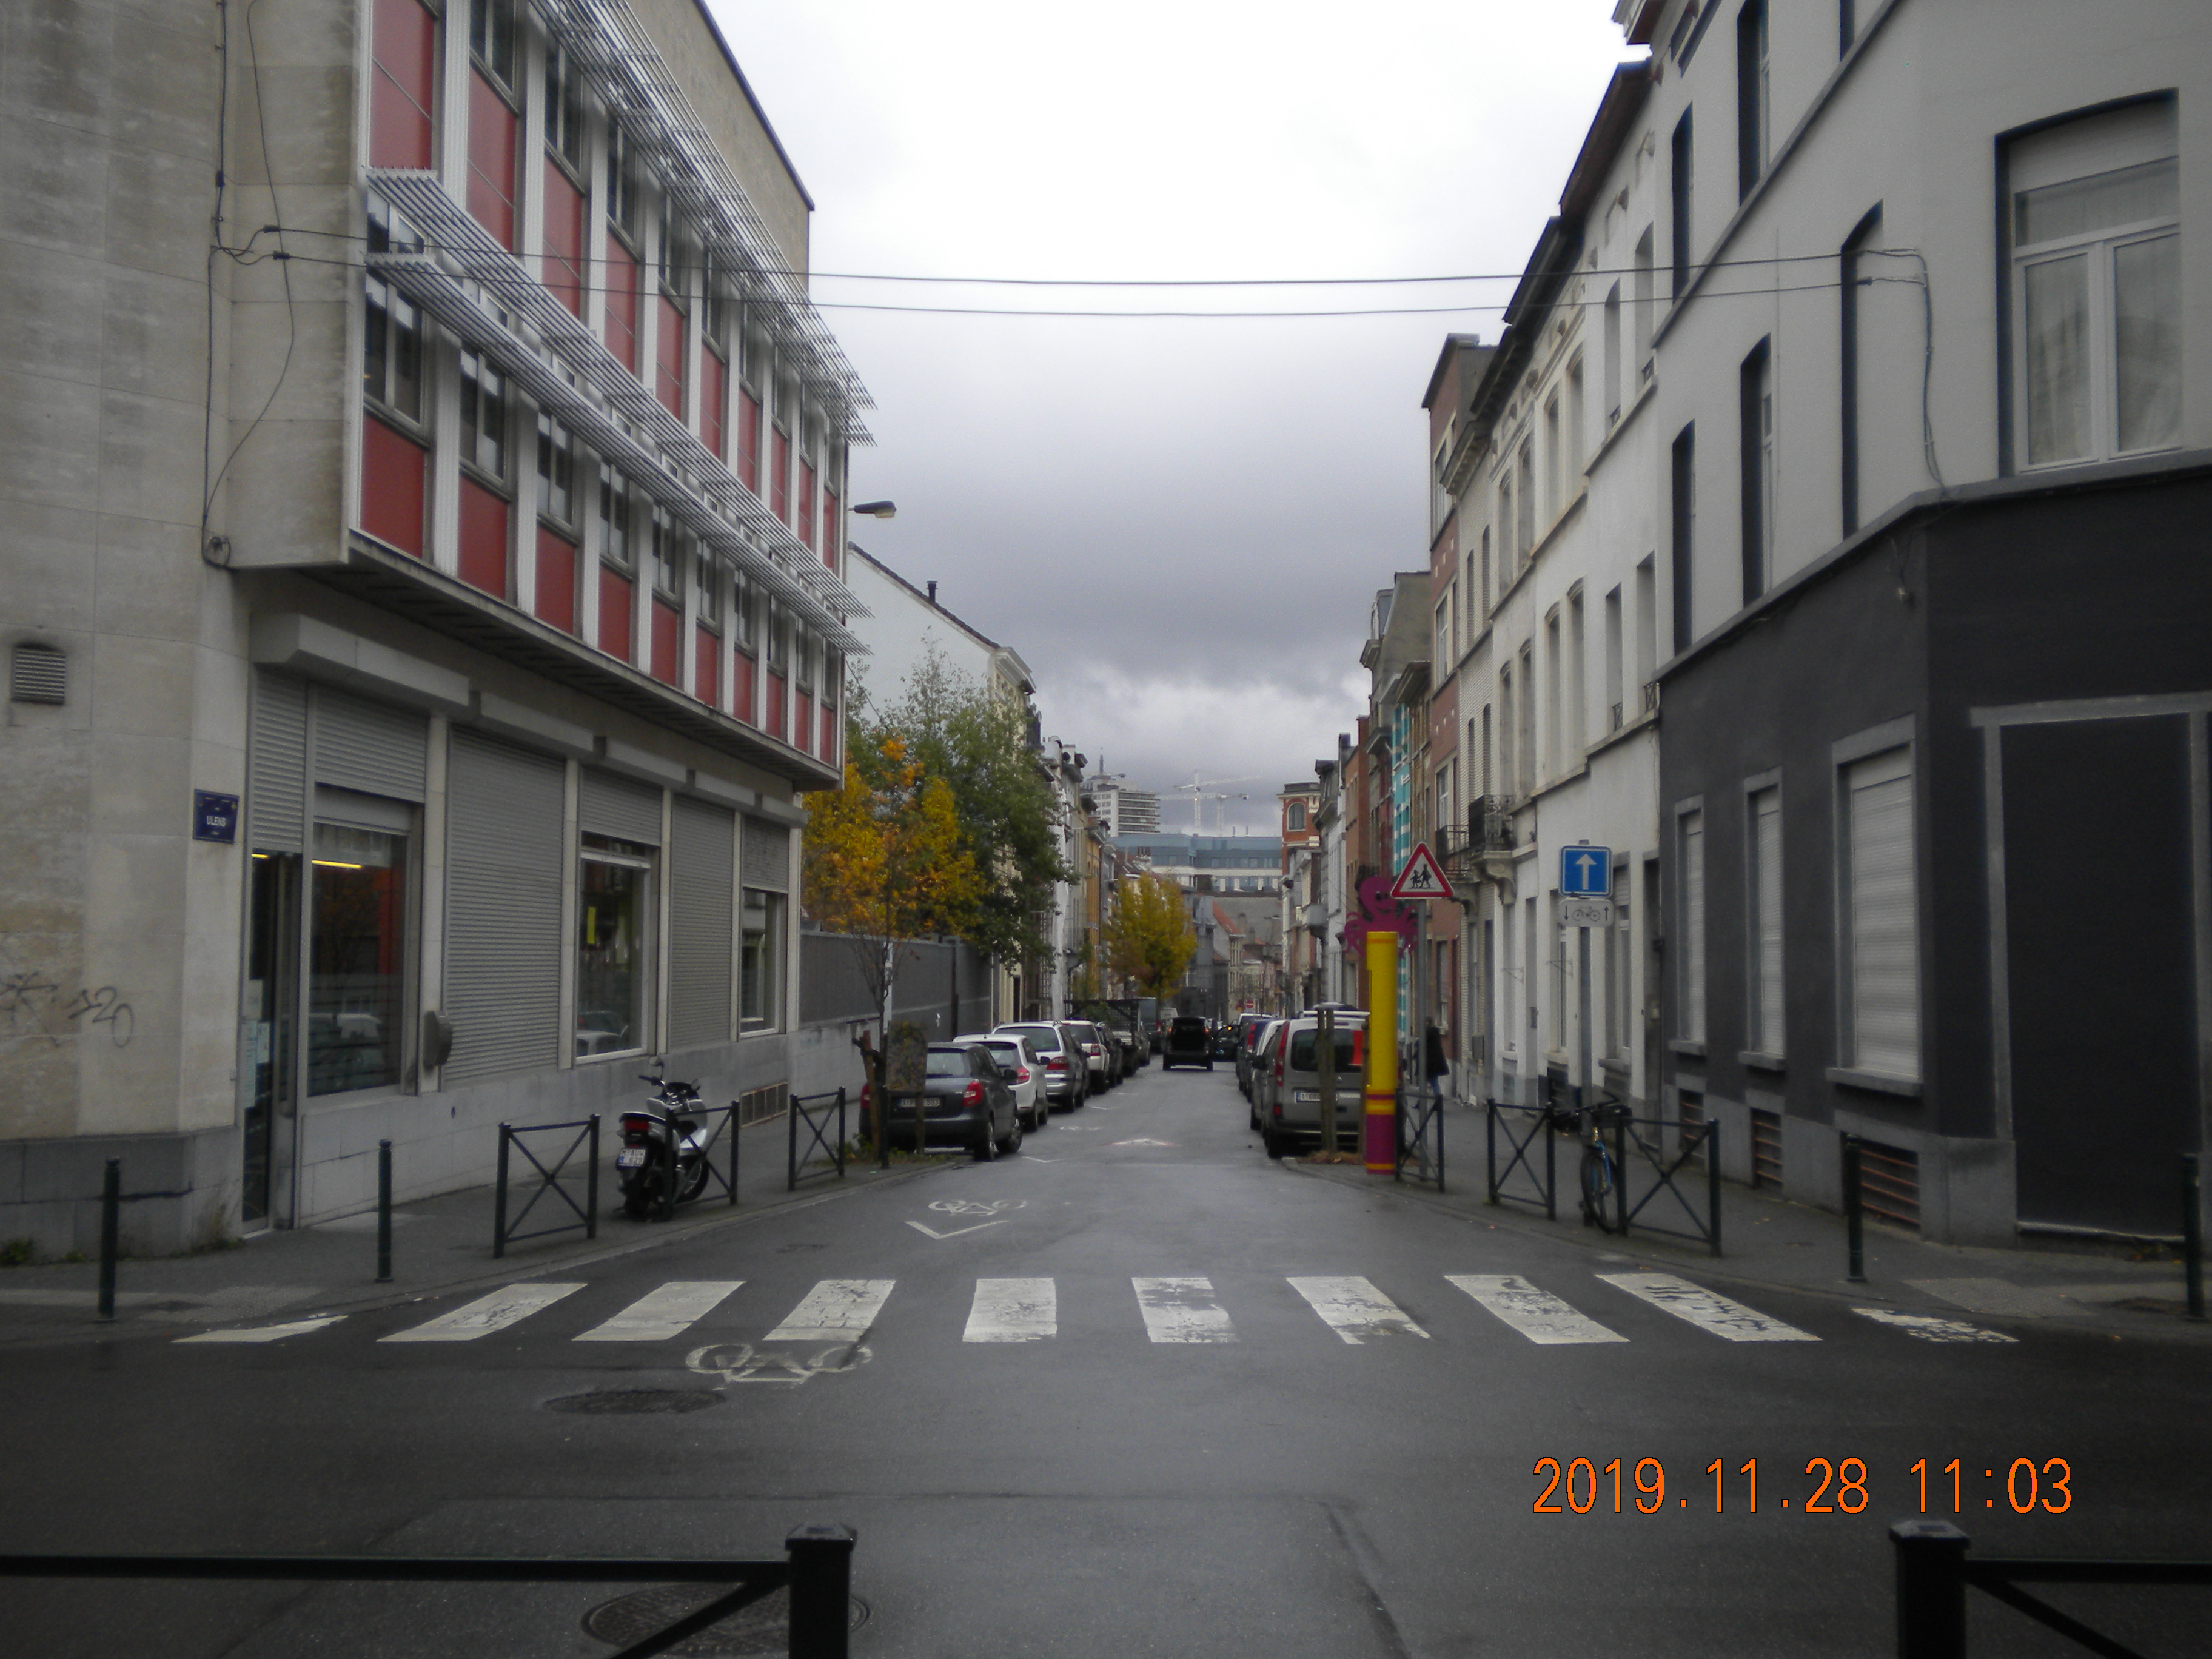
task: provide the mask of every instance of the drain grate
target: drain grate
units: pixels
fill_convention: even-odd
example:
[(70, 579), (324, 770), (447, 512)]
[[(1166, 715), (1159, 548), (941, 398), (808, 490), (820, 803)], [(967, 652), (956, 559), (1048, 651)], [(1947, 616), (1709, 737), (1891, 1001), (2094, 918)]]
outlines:
[(722, 1396), (715, 1391), (692, 1389), (615, 1389), (601, 1390), (557, 1398), (544, 1403), (547, 1410), (575, 1414), (679, 1414), (701, 1410), (719, 1403)]
[[(582, 1621), (586, 1633), (611, 1644), (625, 1647), (659, 1632), (725, 1592), (712, 1585), (689, 1584), (652, 1588), (623, 1595), (593, 1608)], [(720, 1659), (723, 1656), (785, 1655), (788, 1650), (789, 1617), (787, 1589), (780, 1589), (663, 1651), (679, 1659)], [(858, 1630), (868, 1619), (868, 1607), (856, 1596), (850, 1601), (849, 1630)]]

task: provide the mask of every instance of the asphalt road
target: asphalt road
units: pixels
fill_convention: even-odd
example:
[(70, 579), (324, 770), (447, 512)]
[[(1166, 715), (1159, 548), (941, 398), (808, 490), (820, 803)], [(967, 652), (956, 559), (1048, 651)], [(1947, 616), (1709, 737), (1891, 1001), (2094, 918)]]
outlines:
[[(1933, 1341), (1856, 1315), (1844, 1299), (1717, 1285), (1737, 1307), (1636, 1277), (1646, 1266), (1269, 1164), (1227, 1071), (1162, 1074), (1156, 1066), (1002, 1158), (530, 1280), (502, 1325), (476, 1291), (366, 1312), (265, 1342), (143, 1340), (0, 1355), (0, 1549), (769, 1555), (794, 1524), (836, 1520), (857, 1528), (855, 1655), (938, 1659), (985, 1654), (1079, 1656), (1880, 1654), (1893, 1650), (1889, 1522), (1921, 1512), (1915, 1460), (1926, 1461), (1929, 1512), (1950, 1516), (1950, 1461), (1960, 1462), (1959, 1524), (1990, 1553), (2212, 1557), (2212, 1381), (2200, 1350), (2045, 1328), (2009, 1341)], [(0, 1583), (0, 1646), (22, 1656), (599, 1656), (611, 1652), (580, 1620), (617, 1590)], [(2073, 1591), (2052, 1596), (2151, 1652), (2197, 1652), (2209, 1607), (2197, 1591)], [(1978, 1653), (2079, 1652), (1984, 1600), (1974, 1610)], [(574, 1413), (548, 1402), (628, 1389), (690, 1391), (710, 1403), (678, 1414)], [(1863, 1460), (1864, 1484), (1822, 1483), (1817, 1460)]]

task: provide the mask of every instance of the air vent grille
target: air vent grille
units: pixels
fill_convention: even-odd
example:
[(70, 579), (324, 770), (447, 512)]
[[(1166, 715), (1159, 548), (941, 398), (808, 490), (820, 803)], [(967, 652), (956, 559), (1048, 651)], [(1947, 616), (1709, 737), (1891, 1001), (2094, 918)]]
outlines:
[(21, 642), (13, 647), (10, 669), (10, 699), (15, 702), (59, 705), (66, 702), (67, 672), (65, 653), (57, 647)]

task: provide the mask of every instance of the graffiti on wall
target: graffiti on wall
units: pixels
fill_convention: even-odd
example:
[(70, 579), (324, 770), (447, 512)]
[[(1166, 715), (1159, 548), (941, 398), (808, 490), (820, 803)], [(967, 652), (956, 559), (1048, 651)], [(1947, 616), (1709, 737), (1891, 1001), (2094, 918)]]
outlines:
[(38, 969), (0, 972), (0, 1018), (4, 1018), (7, 1036), (21, 1039), (44, 1038), (55, 1048), (76, 1036), (105, 1034), (116, 1048), (128, 1048), (136, 1027), (133, 1010), (113, 985), (71, 990)]

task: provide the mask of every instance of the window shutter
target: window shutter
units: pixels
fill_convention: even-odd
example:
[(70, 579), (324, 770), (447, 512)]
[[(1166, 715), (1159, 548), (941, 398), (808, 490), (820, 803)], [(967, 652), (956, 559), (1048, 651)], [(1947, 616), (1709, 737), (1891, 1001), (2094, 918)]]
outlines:
[(319, 687), (315, 690), (314, 781), (375, 795), (416, 802), (424, 799), (428, 742), (428, 721), (422, 714), (369, 702), (337, 690)]
[(459, 729), (452, 734), (448, 810), (444, 1012), (454, 1028), (453, 1045), (442, 1077), (455, 1082), (557, 1063), (560, 1048), (559, 1012), (564, 776), (563, 763)]
[(1705, 1036), (1705, 921), (1702, 811), (1684, 813), (1679, 819), (1683, 915), (1680, 965), (1681, 1036), (1687, 1041), (1704, 1042)]
[(1780, 789), (1770, 787), (1753, 795), (1757, 1004), (1753, 1047), (1767, 1053), (1782, 1054), (1784, 1041)]
[(303, 681), (264, 671), (256, 675), (248, 757), (247, 815), (249, 842), (253, 849), (298, 854), (303, 849), (303, 823), (306, 807), (307, 688)]
[(680, 797), (673, 805), (668, 863), (671, 896), (670, 980), (670, 1042), (676, 1048), (729, 1041), (732, 1003), (732, 965), (735, 940), (732, 911), (736, 820), (732, 812)]
[(659, 789), (587, 768), (581, 773), (579, 805), (580, 827), (584, 832), (607, 836), (644, 845), (659, 846), (662, 838), (661, 793)]
[(1853, 1065), (1909, 1079), (1919, 1076), (1918, 1003), (1911, 750), (1900, 749), (1853, 764), (1847, 772), (1850, 893), (1850, 963)]
[(780, 893), (789, 890), (789, 834), (781, 824), (747, 818), (744, 825), (744, 882), (746, 886)]

